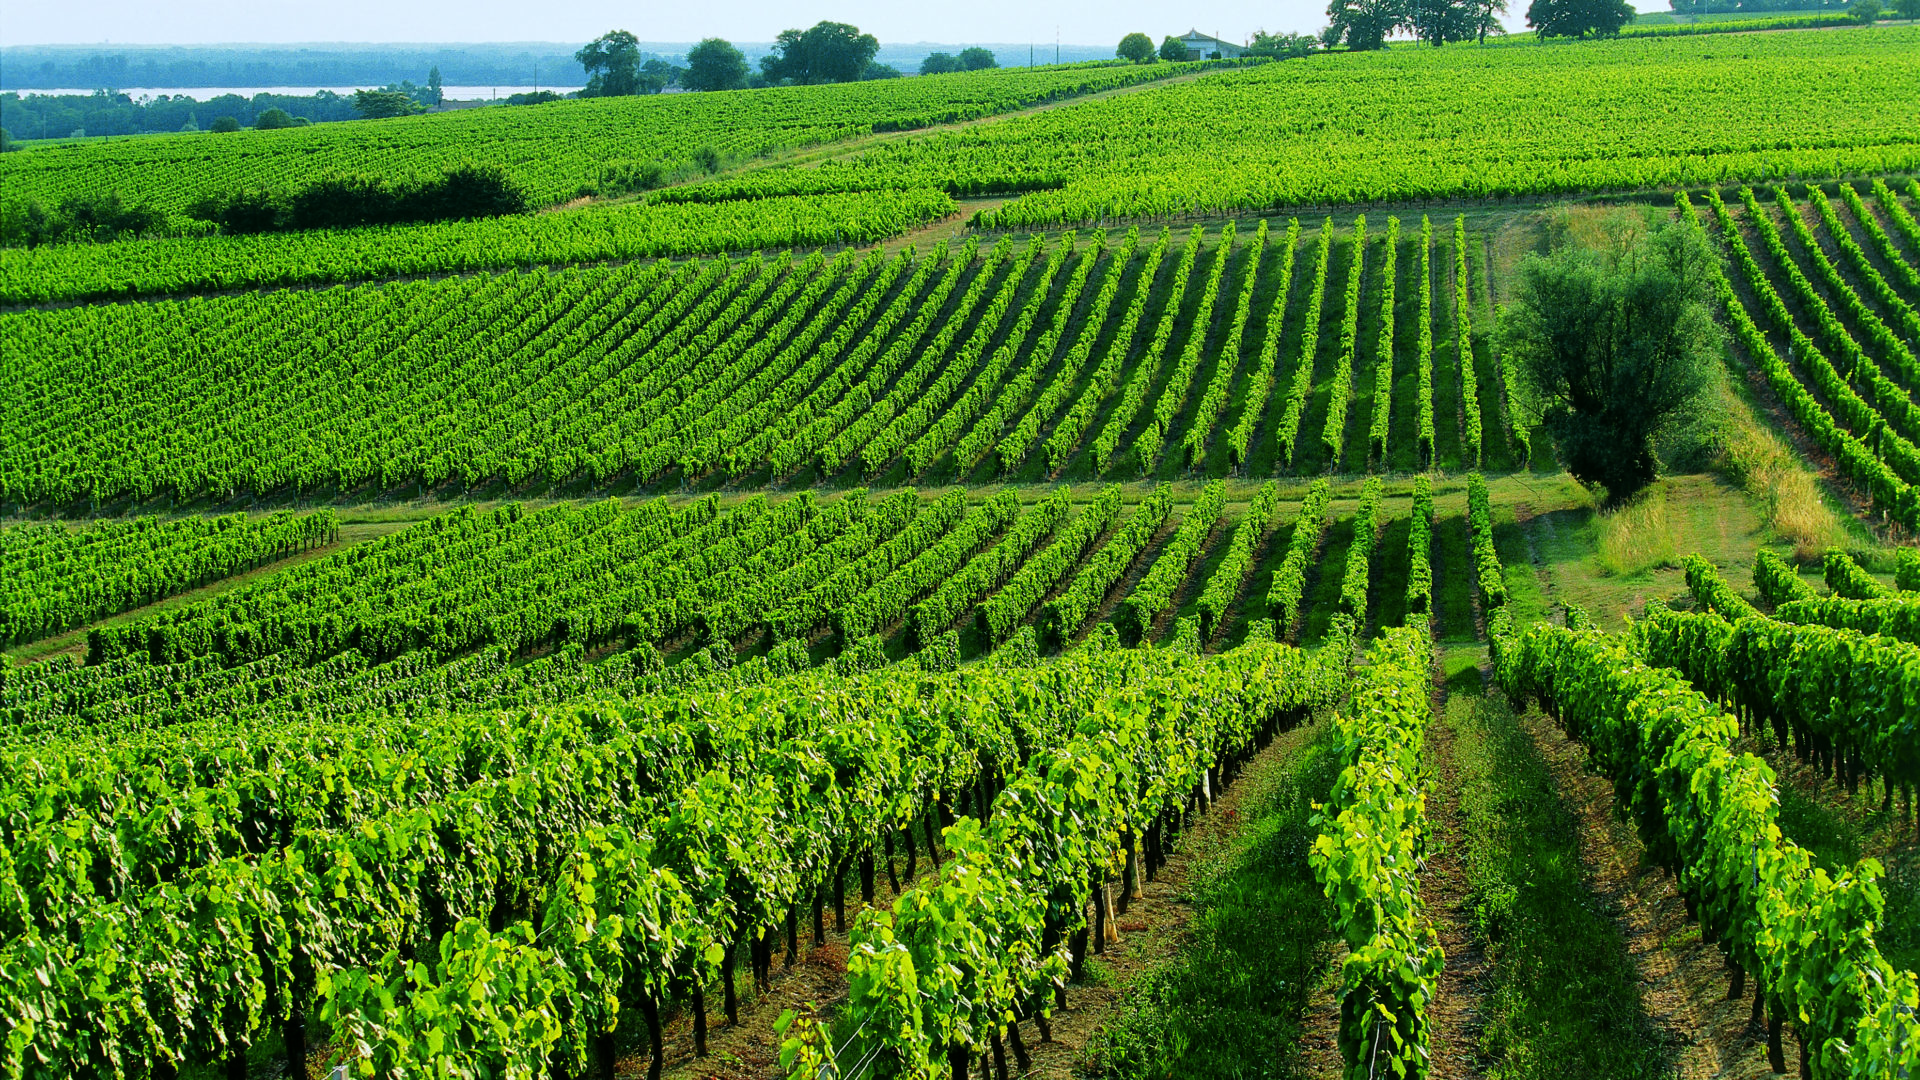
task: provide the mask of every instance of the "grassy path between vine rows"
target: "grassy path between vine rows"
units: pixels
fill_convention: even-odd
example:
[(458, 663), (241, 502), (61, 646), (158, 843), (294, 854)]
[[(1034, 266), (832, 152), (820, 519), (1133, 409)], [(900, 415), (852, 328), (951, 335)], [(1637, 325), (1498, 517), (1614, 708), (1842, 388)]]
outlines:
[[(1452, 648), (1442, 654), (1442, 677), (1448, 693), (1427, 741), (1437, 765), (1438, 798), (1428, 806), (1436, 834), (1423, 891), (1449, 951), (1434, 1019), (1435, 1077), (1484, 1075), (1508, 1078), (1584, 1077), (1648, 1080), (1676, 1076), (1676, 1057), (1692, 1014), (1673, 1008), (1630, 947), (1640, 943), (1627, 932), (1634, 914), (1623, 907), (1606, 872), (1617, 852), (1583, 815), (1591, 790), (1569, 791), (1570, 776), (1543, 750), (1536, 725), (1515, 715), (1497, 688), (1484, 687), (1486, 655), (1479, 647)], [(1470, 982), (1472, 1013), (1463, 1023), (1445, 1008), (1462, 980)], [(1711, 1070), (1684, 1072), (1688, 1076), (1735, 1075)]]
[(1089, 965), (1089, 986), (1070, 990), (1068, 1013), (1053, 1022), (1057, 1042), (1036, 1049), (1034, 1076), (1236, 1080), (1243, 1077), (1316, 1077), (1337, 1075), (1338, 1059), (1330, 1033), (1315, 1031), (1312, 1004), (1335, 967), (1331, 910), (1306, 860), (1317, 830), (1309, 824), (1315, 801), (1324, 800), (1339, 769), (1338, 748), (1325, 718), (1283, 735), (1253, 759), (1212, 810), (1182, 837), (1177, 855), (1126, 916), (1121, 916), (1122, 943)]

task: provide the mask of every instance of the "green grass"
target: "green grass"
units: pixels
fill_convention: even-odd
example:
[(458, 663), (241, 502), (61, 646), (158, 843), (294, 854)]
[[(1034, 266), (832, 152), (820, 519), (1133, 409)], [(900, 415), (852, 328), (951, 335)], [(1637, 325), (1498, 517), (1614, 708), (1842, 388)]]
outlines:
[(1466, 691), (1477, 678), (1449, 679), (1454, 688), (1443, 721), (1452, 732), (1458, 773), (1462, 861), (1468, 881), (1471, 931), (1484, 942), (1488, 962), (1479, 1012), (1478, 1048), (1484, 1075), (1505, 1080), (1529, 1078), (1652, 1078), (1674, 1076), (1674, 1052), (1644, 1009), (1638, 974), (1614, 918), (1589, 887), (1580, 853), (1580, 820), (1557, 791), (1543, 760), (1503, 698)]
[(1211, 1080), (1303, 1076), (1298, 1056), (1311, 994), (1332, 961), (1330, 909), (1308, 865), (1307, 853), (1318, 831), (1310, 823), (1314, 802), (1325, 798), (1339, 767), (1339, 748), (1330, 724), (1323, 722), (1281, 738), (1296, 741), (1283, 764), (1261, 771), (1248, 771), (1239, 809), (1244, 825), (1219, 850), (1204, 853), (1188, 893), (1194, 909), (1188, 940), (1174, 956), (1143, 975), (1125, 997), (1117, 1015), (1094, 1039), (1084, 1064), (1086, 1074), (1120, 1080), (1173, 1078)]

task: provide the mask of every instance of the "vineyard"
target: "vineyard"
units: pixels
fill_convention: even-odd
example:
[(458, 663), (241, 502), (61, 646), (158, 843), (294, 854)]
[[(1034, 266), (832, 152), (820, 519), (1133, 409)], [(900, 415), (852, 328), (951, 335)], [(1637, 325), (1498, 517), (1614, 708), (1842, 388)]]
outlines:
[[(0, 154), (8, 199), (120, 193), (166, 208), (171, 236), (0, 250), (0, 771), (0, 1076), (140, 1080), (420, 1078), (759, 1080), (1293, 1078), (1894, 1078), (1920, 1070), (1920, 406), (1920, 28), (1846, 27), (1827, 15), (1650, 29), (1615, 41), (1458, 43), (1267, 62), (1046, 67), (826, 86), (566, 102), (223, 136), (137, 137)], [(1567, 471), (1574, 439), (1514, 329), (1536, 254), (1616, 236), (1620, 223), (1694, 244), (1716, 337), (1709, 385), (1656, 442), (1661, 473), (1635, 500), (1609, 501)], [(194, 198), (335, 174), (420, 175), (466, 163), (501, 165), (543, 209), (483, 220), (230, 236), (182, 223)]]
[(269, 131), (248, 131), (213, 141), (188, 135), (71, 145), (0, 160), (0, 179), (9, 200), (54, 202), (68, 195), (114, 193), (179, 216), (198, 195), (291, 187), (318, 174), (425, 175), (477, 160), (498, 161), (538, 206), (562, 202), (649, 171), (668, 177), (693, 169), (702, 150), (734, 163), (874, 132), (900, 131), (957, 123), (1208, 68), (1208, 64), (1137, 66), (1103, 64), (949, 74), (931, 78), (731, 92), (695, 98), (670, 95), (553, 102), (535, 107), (459, 111), (409, 119), (401, 123), (361, 122)]
[[(926, 251), (757, 256), (533, 271), (133, 304), (25, 311), (4, 317), (15, 348), (3, 361), (7, 413), (26, 418), (0, 453), (0, 497), (20, 503), (281, 496), (331, 492), (623, 484), (924, 483), (1296, 475), (1384, 467), (1512, 468), (1525, 461), (1534, 435), (1490, 362), (1484, 239), (1456, 228), (1368, 228), (1365, 216), (1304, 226), (1296, 220), (941, 243)], [(1465, 407), (1464, 426), (1433, 421)]]

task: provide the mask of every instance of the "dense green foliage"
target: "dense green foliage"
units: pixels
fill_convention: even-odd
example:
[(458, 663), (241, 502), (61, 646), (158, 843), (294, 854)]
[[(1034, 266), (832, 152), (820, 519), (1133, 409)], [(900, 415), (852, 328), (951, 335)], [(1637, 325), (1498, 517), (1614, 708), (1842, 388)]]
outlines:
[[(1689, 226), (1678, 225), (1611, 239), (1611, 249), (1566, 246), (1548, 256), (1528, 255), (1516, 268), (1512, 299), (1500, 323), (1501, 350), (1512, 360), (1533, 399), (1542, 406), (1566, 467), (1581, 483), (1604, 488), (1613, 502), (1625, 501), (1654, 480), (1659, 466), (1653, 436), (1703, 390), (1724, 346), (1709, 306), (1711, 252)], [(1456, 276), (1459, 346), (1465, 386), (1472, 382), (1465, 312), (1468, 308), (1464, 227), (1456, 222)], [(1477, 461), (1480, 453), (1480, 412), (1476, 402), (1468, 414), (1470, 455)]]
[(1811, 1076), (1820, 1077), (1891, 1075), (1920, 1065), (1920, 1051), (1910, 1038), (1911, 1013), (1920, 1000), (1912, 972), (1895, 972), (1873, 944), (1873, 927), (1881, 915), (1880, 866), (1870, 859), (1832, 874), (1816, 867), (1810, 853), (1780, 835), (1774, 773), (1759, 757), (1732, 752), (1739, 724), (1675, 673), (1642, 664), (1626, 646), (1595, 632), (1536, 625), (1520, 633), (1495, 635), (1496, 664), (1502, 684), (1517, 701), (1536, 697), (1572, 736), (1586, 743), (1597, 767), (1614, 780), (1617, 799), (1637, 828), (1650, 860), (1669, 869), (1701, 925), (1701, 938), (1720, 943), (1735, 971), (1731, 994), (1740, 997), (1751, 975), (1770, 1016), (1769, 1042), (1775, 1071), (1785, 1071), (1779, 1032), (1790, 1018), (1806, 1045)]
[[(883, 1056), (904, 1075), (926, 1077), (965, 1072), (973, 1056), (995, 1045), (1008, 1022), (1050, 1010), (1055, 988), (1085, 955), (1088, 903), (1142, 835), (1150, 852), (1196, 800), (1204, 800), (1216, 774), (1345, 683), (1345, 658), (1330, 649), (1313, 658), (1273, 644), (1257, 644), (1200, 661), (1174, 650), (1096, 652), (1085, 663), (1117, 677), (1132, 667), (1149, 674), (1094, 702), (1076, 736), (1008, 781), (985, 822), (964, 819), (946, 833), (955, 864), (937, 880), (909, 890), (887, 910), (868, 910), (856, 926), (848, 967), (853, 1038), (836, 1044), (825, 1028), (810, 1030), (788, 1047), (787, 1076), (809, 1079), (837, 1055), (851, 1062)], [(1107, 901), (1101, 896), (1093, 905), (1101, 918)]]
[(1345, 766), (1315, 821), (1322, 829), (1308, 858), (1334, 907), (1335, 924), (1350, 950), (1341, 966), (1340, 1050), (1350, 1076), (1387, 1075), (1417, 1077), (1427, 1074), (1429, 1028), (1425, 1010), (1433, 1000), (1445, 955), (1421, 899), (1418, 869), (1425, 853), (1428, 829), (1420, 763), (1426, 728), (1432, 717), (1430, 695), (1432, 648), (1423, 628), (1394, 627), (1369, 648), (1366, 667), (1355, 676), (1352, 702), (1337, 721)]
[[(1716, 191), (1706, 192), (1730, 256), (1777, 336), (1785, 341), (1786, 360), (1751, 315), (1732, 281), (1714, 264), (1707, 275), (1718, 294), (1734, 338), (1787, 411), (1816, 445), (1833, 457), (1839, 471), (1866, 492), (1883, 512), (1910, 527), (1920, 522), (1920, 499), (1912, 484), (1920, 478), (1920, 449), (1887, 422), (1875, 405), (1855, 391), (1816, 344), (1803, 332), (1759, 262), (1754, 258), (1735, 219)], [(1802, 276), (1781, 251), (1775, 251), (1776, 263), (1806, 302), (1813, 321), (1830, 340), (1842, 340), (1843, 327)], [(1898, 414), (1905, 395), (1870, 367), (1862, 372), (1873, 392)], [(1781, 241), (1764, 214), (1753, 219), (1764, 240), (1777, 244)], [(1698, 221), (1697, 212), (1683, 192), (1677, 196), (1684, 220)], [(1816, 397), (1803, 378), (1821, 393)]]
[(250, 520), (244, 515), (98, 522), (75, 531), (56, 524), (25, 526), (0, 533), (0, 646), (17, 644), (65, 630), (239, 573), (333, 538), (336, 528), (332, 511), (298, 516), (285, 512)]

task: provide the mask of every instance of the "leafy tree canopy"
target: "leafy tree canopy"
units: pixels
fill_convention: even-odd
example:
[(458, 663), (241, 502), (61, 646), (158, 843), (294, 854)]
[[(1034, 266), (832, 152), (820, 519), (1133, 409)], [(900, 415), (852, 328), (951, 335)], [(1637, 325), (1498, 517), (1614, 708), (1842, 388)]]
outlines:
[(688, 64), (686, 76), (682, 80), (689, 89), (699, 91), (712, 91), (746, 88), (748, 75), (748, 64), (742, 52), (723, 39), (709, 38), (701, 41), (689, 50), (687, 56)]
[(1604, 488), (1615, 502), (1628, 498), (1654, 480), (1658, 470), (1653, 437), (1703, 390), (1724, 346), (1722, 333), (1711, 317), (1709, 290), (1711, 251), (1699, 231), (1666, 223), (1649, 231), (1637, 220), (1632, 225), (1615, 225), (1601, 248), (1567, 245), (1547, 256), (1529, 254), (1515, 270), (1512, 301), (1503, 309), (1499, 325), (1500, 346), (1513, 360), (1524, 388), (1541, 409), (1567, 468), (1581, 483)]
[(241, 125), (235, 117), (223, 115), (214, 119), (209, 126), (208, 131), (215, 133), (224, 133), (241, 131)]
[(1116, 56), (1137, 63), (1151, 62), (1155, 55), (1155, 50), (1150, 38), (1144, 33), (1134, 32), (1124, 36), (1117, 47)]
[(1330, 22), (1323, 36), (1329, 47), (1344, 43), (1352, 51), (1366, 51), (1384, 48), (1386, 39), (1410, 21), (1411, 9), (1408, 0), (1332, 0), (1327, 10)]
[(1558, 37), (1591, 38), (1616, 36), (1624, 25), (1633, 20), (1636, 11), (1627, 0), (1534, 0), (1527, 11), (1527, 23), (1542, 38)]
[(1166, 36), (1163, 40), (1159, 49), (1159, 55), (1161, 59), (1174, 62), (1183, 62), (1189, 60), (1189, 50), (1184, 41), (1172, 36)]
[(923, 75), (942, 74), (957, 72), (963, 70), (958, 58), (949, 53), (937, 51), (930, 54), (923, 60), (919, 68), (919, 73)]
[[(355, 90), (353, 107), (362, 119), (380, 119), (414, 115), (425, 111), (423, 106), (408, 93), (397, 90), (363, 90)], [(220, 129), (216, 120), (215, 130)]]
[(1320, 50), (1321, 43), (1318, 37), (1308, 34), (1283, 33), (1270, 35), (1263, 31), (1255, 34), (1251, 45), (1248, 50), (1248, 55), (1287, 59), (1303, 57)]
[(295, 127), (295, 119), (283, 109), (273, 107), (262, 112), (256, 117), (254, 127), (261, 130), (271, 130)]
[(963, 70), (972, 71), (998, 68), (997, 58), (993, 52), (983, 47), (976, 46), (963, 49), (958, 56), (958, 61)]
[(874, 35), (864, 34), (850, 24), (822, 21), (806, 31), (791, 29), (782, 32), (775, 41), (775, 53), (760, 58), (762, 72), (770, 83), (789, 83), (800, 85), (856, 81), (860, 79), (880, 47)]
[(614, 30), (582, 47), (574, 56), (588, 75), (587, 86), (580, 92), (583, 97), (623, 96), (640, 93), (640, 49), (636, 36), (626, 30)]

